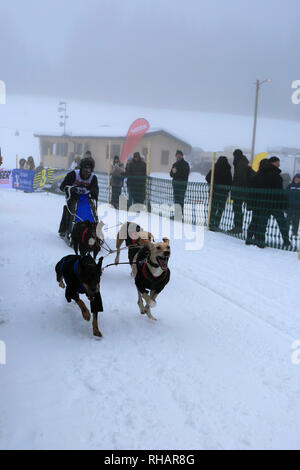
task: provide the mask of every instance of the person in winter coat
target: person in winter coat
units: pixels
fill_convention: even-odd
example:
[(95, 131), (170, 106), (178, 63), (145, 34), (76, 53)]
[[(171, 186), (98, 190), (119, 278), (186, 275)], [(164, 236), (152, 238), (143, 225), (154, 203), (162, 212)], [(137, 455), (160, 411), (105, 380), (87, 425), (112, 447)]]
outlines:
[(298, 233), (300, 216), (300, 174), (296, 174), (293, 179), (292, 182), (288, 187), (288, 194), (287, 192), (288, 201), (287, 220), (288, 228), (291, 224), (292, 228), (292, 235), (297, 237)]
[(139, 152), (135, 152), (132, 159), (129, 163), (126, 168), (127, 186), (130, 193), (132, 197), (132, 204), (144, 204), (145, 200), (146, 192), (146, 163), (142, 159)]
[[(232, 182), (231, 167), (226, 156), (220, 156), (215, 164), (213, 192), (212, 201), (210, 221), (210, 230), (215, 231), (219, 229), (219, 226), (226, 203)], [(211, 169), (205, 178), (209, 185), (211, 181)]]
[(233, 153), (234, 158), (233, 162), (234, 170), (233, 182), (232, 183), (231, 197), (233, 201), (233, 205), (232, 207), (234, 215), (234, 227), (227, 232), (234, 234), (242, 233), (243, 227), (243, 205), (247, 200), (247, 193), (244, 188), (249, 187), (250, 178), (251, 178), (253, 171), (249, 165), (249, 161), (240, 149), (236, 149)]
[(27, 160), (25, 168), (29, 170), (33, 170), (35, 169), (35, 165), (34, 160), (32, 156), (29, 156)]
[(74, 157), (74, 159), (71, 164), (70, 169), (72, 170), (76, 169), (80, 169), (80, 165), (81, 157), (78, 155)]
[[(281, 171), (279, 168), (280, 160), (276, 157), (272, 157), (261, 161), (259, 169), (252, 182), (252, 187), (258, 190), (254, 195), (251, 205), (253, 210), (252, 219), (248, 229), (246, 244), (254, 244), (261, 248), (265, 248), (265, 234), (269, 218), (271, 215), (276, 219), (283, 239), (283, 247), (290, 247), (287, 222), (283, 212), (286, 207), (286, 201), (284, 192), (282, 179), (280, 175)], [(258, 191), (260, 190), (266, 189), (274, 191)]]
[(177, 150), (175, 155), (176, 161), (172, 166), (170, 173), (172, 179), (174, 200), (175, 208), (175, 212), (179, 205), (181, 212), (181, 217), (183, 217), (184, 209), (184, 200), (187, 187), (188, 180), (190, 169), (188, 162), (184, 159), (182, 150)]
[(72, 216), (70, 213), (74, 213), (76, 205), (80, 194), (87, 195), (89, 196), (91, 211), (96, 219), (96, 214), (94, 205), (91, 200), (97, 201), (99, 193), (98, 180), (96, 176), (93, 172), (94, 168), (94, 163), (93, 159), (87, 158), (83, 158), (80, 163), (80, 168), (67, 173), (63, 181), (60, 186), (61, 191), (66, 191), (68, 211), (65, 205), (59, 229), (60, 236), (63, 237), (71, 232)]
[(26, 160), (25, 158), (21, 158), (19, 161), (19, 169), (26, 169)]
[(111, 176), (110, 175), (111, 193), (111, 203), (117, 210), (119, 207), (119, 198), (121, 194), (123, 183), (123, 179), (125, 172), (123, 163), (121, 163), (119, 157), (115, 156), (112, 163), (110, 172)]

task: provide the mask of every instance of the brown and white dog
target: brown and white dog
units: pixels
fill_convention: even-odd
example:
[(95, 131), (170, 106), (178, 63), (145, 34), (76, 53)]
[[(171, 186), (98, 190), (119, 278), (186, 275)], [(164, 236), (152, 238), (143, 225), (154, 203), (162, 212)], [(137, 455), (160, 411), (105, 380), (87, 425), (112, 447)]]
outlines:
[[(138, 253), (134, 257), (132, 265), (132, 272), (138, 293), (138, 304), (141, 314), (146, 314), (151, 320), (156, 320), (156, 318), (152, 316), (151, 307), (156, 307), (156, 299), (158, 295), (164, 288), (170, 279), (170, 271), (168, 267), (168, 262), (171, 254), (170, 247), (170, 242), (168, 238), (163, 238), (163, 242), (153, 243), (147, 241), (144, 247), (140, 249)], [(144, 306), (143, 300), (146, 302)]]
[(149, 232), (145, 231), (138, 225), (132, 222), (125, 222), (121, 227), (118, 233), (116, 241), (116, 248), (117, 252), (115, 260), (115, 264), (119, 264), (120, 250), (124, 240), (128, 249), (128, 255), (129, 263), (132, 264), (133, 258), (137, 253), (146, 243), (154, 241), (153, 235)]

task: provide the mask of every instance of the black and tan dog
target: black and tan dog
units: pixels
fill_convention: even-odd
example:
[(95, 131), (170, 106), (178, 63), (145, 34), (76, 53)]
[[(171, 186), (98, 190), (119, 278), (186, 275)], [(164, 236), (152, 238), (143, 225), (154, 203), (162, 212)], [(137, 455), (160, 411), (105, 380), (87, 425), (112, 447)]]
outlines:
[(90, 312), (82, 300), (80, 300), (79, 294), (86, 294), (90, 302), (90, 309), (93, 315), (93, 334), (96, 336), (101, 337), (102, 335), (98, 327), (98, 312), (103, 312), (103, 306), (100, 291), (100, 279), (102, 272), (102, 265), (103, 257), (100, 258), (98, 264), (95, 261), (90, 255), (85, 256), (69, 255), (70, 256), (63, 257), (57, 264), (55, 268), (57, 280), (61, 288), (66, 288), (65, 293), (66, 300), (69, 302), (73, 299), (81, 309), (82, 315), (86, 321), (90, 321)]
[[(168, 267), (168, 263), (170, 255), (170, 242), (168, 238), (163, 238), (163, 242), (153, 243), (149, 242), (134, 256), (132, 267), (132, 272), (138, 293), (138, 304), (141, 314), (146, 314), (151, 320), (156, 320), (156, 318), (152, 316), (151, 307), (156, 307), (156, 299), (158, 295), (164, 288), (170, 279), (170, 271)], [(143, 300), (146, 302), (144, 306)]]
[(104, 238), (102, 230), (103, 222), (95, 223), (97, 222), (91, 222), (88, 220), (81, 222), (77, 222), (74, 226), (71, 234), (73, 249), (78, 256), (78, 249), (80, 254), (80, 255), (84, 256), (88, 253), (92, 252), (95, 260), (100, 250), (103, 243)]
[(116, 240), (116, 248), (117, 252), (115, 260), (115, 264), (119, 264), (120, 250), (121, 246), (124, 240), (128, 249), (128, 255), (129, 263), (132, 264), (133, 258), (137, 253), (146, 243), (154, 241), (153, 235), (149, 232), (145, 231), (138, 225), (132, 222), (125, 222), (121, 227)]

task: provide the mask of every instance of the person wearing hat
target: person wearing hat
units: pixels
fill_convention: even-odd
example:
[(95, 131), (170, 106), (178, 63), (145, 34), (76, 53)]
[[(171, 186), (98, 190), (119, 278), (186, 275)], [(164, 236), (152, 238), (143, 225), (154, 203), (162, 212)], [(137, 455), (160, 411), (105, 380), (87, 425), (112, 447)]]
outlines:
[[(66, 191), (67, 203), (68, 208), (65, 206), (59, 229), (60, 236), (62, 237), (71, 232), (72, 221), (72, 217), (70, 213), (75, 213), (76, 205), (80, 195), (88, 195), (89, 199), (97, 201), (99, 193), (98, 180), (96, 176), (93, 172), (94, 168), (94, 160), (89, 158), (83, 158), (80, 163), (80, 168), (72, 171), (67, 174), (60, 186), (61, 191)], [(94, 205), (91, 205), (91, 200), (90, 202), (91, 209), (96, 218), (96, 215)]]
[(139, 152), (135, 152), (131, 161), (126, 167), (126, 171), (127, 185), (128, 191), (131, 195), (133, 204), (144, 204), (145, 200), (146, 190), (146, 164), (144, 160), (143, 161)]
[(181, 211), (181, 215), (183, 218), (184, 208), (184, 200), (187, 187), (188, 180), (190, 169), (188, 162), (184, 158), (182, 150), (177, 150), (175, 155), (176, 161), (172, 166), (170, 173), (172, 179), (174, 200), (175, 208), (175, 213), (179, 206)]
[(284, 215), (284, 211), (287, 204), (285, 191), (283, 191), (283, 183), (280, 175), (281, 171), (279, 167), (280, 165), (280, 159), (274, 156), (269, 159), (262, 160), (258, 171), (252, 181), (252, 187), (263, 190), (266, 189), (270, 191), (258, 191), (251, 204), (251, 208), (253, 212), (250, 226), (249, 224), (246, 244), (254, 244), (260, 248), (266, 247), (265, 236), (269, 218), (273, 216), (277, 223), (283, 239), (283, 243), (282, 248), (290, 248), (291, 244), (289, 238), (287, 221)]
[(247, 158), (240, 149), (235, 149), (233, 153), (233, 163), (234, 171), (231, 194), (231, 198), (233, 201), (232, 207), (234, 215), (234, 227), (227, 233), (234, 234), (238, 234), (242, 233), (243, 229), (243, 206), (247, 201), (248, 196), (245, 188), (249, 187), (251, 178), (255, 174), (251, 167)]
[[(225, 208), (228, 197), (232, 183), (231, 167), (226, 156), (220, 156), (215, 164), (212, 201), (210, 223), (209, 229), (212, 231), (216, 231), (219, 230), (219, 225), (221, 221), (222, 215)], [(211, 176), (212, 170), (210, 170), (206, 177), (206, 180), (210, 185), (211, 181)]]

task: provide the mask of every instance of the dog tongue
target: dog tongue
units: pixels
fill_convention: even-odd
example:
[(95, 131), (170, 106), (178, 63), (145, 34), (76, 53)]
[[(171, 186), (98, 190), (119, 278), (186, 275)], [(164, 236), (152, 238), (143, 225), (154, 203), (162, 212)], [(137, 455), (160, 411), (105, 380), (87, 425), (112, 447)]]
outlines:
[(161, 267), (163, 270), (167, 269), (167, 264), (164, 260), (160, 259), (159, 258), (159, 263)]

